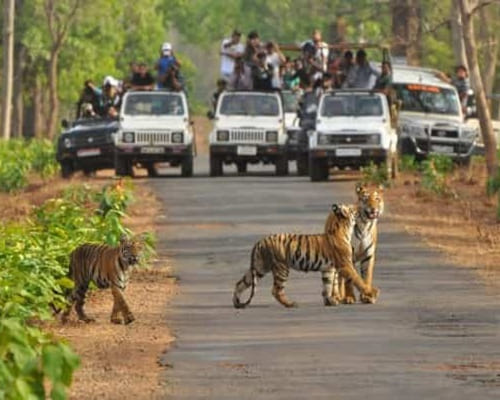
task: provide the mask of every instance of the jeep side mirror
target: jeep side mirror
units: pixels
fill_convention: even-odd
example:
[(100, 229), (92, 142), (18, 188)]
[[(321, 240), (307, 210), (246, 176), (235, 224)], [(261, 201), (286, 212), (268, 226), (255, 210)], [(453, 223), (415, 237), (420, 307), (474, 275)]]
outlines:
[(67, 119), (63, 119), (61, 122), (61, 124), (62, 128), (67, 129), (70, 127), (69, 121)]
[(214, 119), (215, 117), (214, 112), (210, 110), (207, 113), (207, 117), (210, 119)]

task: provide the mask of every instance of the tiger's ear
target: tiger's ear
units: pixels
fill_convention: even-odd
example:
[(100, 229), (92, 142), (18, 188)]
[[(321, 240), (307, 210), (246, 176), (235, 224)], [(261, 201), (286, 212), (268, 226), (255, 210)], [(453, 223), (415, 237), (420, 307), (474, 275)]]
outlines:
[(120, 242), (122, 243), (127, 241), (127, 236), (124, 234), (123, 233), (120, 237)]
[(356, 193), (357, 194), (359, 195), (365, 191), (366, 189), (365, 185), (361, 182), (358, 182), (356, 185), (355, 189)]
[(381, 192), (382, 194), (384, 191), (384, 186), (382, 185), (378, 185), (377, 187), (377, 191)]
[(337, 214), (339, 210), (339, 206), (335, 203), (333, 205), (332, 203), (331, 209), (333, 213)]

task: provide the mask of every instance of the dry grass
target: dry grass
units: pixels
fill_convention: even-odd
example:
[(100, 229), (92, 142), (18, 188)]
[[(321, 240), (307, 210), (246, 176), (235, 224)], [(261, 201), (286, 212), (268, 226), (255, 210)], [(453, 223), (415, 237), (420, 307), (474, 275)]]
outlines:
[(495, 214), (496, 202), (487, 198), (485, 194), (486, 172), (483, 165), (473, 164), (469, 169), (462, 169), (456, 172), (450, 177), (449, 184), (457, 196), (444, 198), (423, 192), (418, 184), (419, 178), (409, 173), (403, 174), (393, 187), (386, 194), (386, 202), (388, 206), (388, 215), (390, 219), (403, 225), (408, 232), (418, 235), (430, 246), (442, 251), (459, 265), (477, 268), (481, 275), (490, 283), (497, 283), (500, 272), (500, 224), (497, 223)]

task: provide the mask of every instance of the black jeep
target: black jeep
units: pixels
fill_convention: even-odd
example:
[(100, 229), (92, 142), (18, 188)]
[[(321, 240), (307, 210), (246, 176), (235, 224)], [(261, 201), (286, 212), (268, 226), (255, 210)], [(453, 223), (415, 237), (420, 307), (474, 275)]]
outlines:
[(118, 130), (119, 125), (117, 119), (103, 118), (90, 118), (76, 120), (70, 125), (67, 121), (63, 121), (63, 126), (65, 129), (58, 139), (56, 160), (61, 164), (61, 173), (63, 178), (70, 178), (74, 172), (82, 170), (85, 175), (90, 175), (100, 169), (114, 168), (114, 135)]

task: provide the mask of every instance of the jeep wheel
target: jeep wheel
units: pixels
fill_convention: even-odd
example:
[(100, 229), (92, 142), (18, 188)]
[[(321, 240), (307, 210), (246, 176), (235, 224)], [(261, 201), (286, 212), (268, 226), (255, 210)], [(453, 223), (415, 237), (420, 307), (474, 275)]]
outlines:
[(146, 167), (148, 175), (148, 177), (153, 178), (154, 178), (158, 177), (158, 173), (155, 167), (155, 164), (153, 163), (149, 164)]
[(223, 175), (223, 165), (222, 160), (218, 157), (214, 155), (210, 155), (210, 176), (214, 177)]
[(95, 177), (96, 173), (96, 171), (95, 170), (86, 168), (86, 169), (83, 170), (84, 176), (89, 178), (91, 177)]
[(288, 158), (286, 154), (282, 156), (279, 156), (276, 160), (275, 164), (275, 168), (276, 176), (284, 176), (288, 175), (289, 171)]
[(319, 158), (317, 159), (313, 158), (309, 158), (309, 172), (310, 180), (314, 182), (323, 181), (328, 180), (329, 175), (328, 160), (325, 158)]
[(61, 173), (61, 177), (65, 179), (69, 179), (73, 175), (74, 171), (73, 165), (71, 161), (67, 160), (65, 160), (60, 163)]
[(193, 175), (193, 158), (191, 154), (183, 159), (181, 166), (181, 176), (184, 177), (192, 177)]
[(239, 161), (235, 164), (237, 165), (237, 169), (238, 173), (242, 174), (247, 172), (247, 163), (244, 161)]
[(119, 157), (120, 156), (115, 156), (115, 174), (118, 176), (128, 176), (132, 177), (133, 175), (133, 167), (131, 162), (125, 158)]
[(297, 172), (298, 176), (307, 176), (309, 171), (309, 166), (308, 159), (307, 155), (298, 155), (297, 158), (296, 162)]

